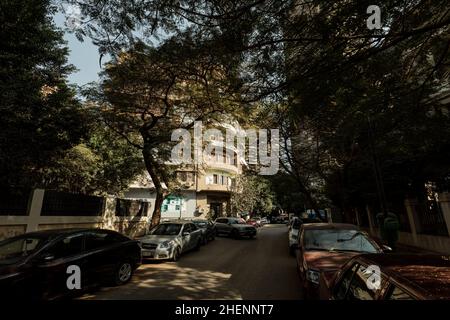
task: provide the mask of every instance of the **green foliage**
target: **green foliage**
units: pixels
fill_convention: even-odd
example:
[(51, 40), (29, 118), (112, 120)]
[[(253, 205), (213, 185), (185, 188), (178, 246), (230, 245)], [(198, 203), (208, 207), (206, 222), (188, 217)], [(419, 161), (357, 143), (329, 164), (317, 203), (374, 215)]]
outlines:
[(12, 186), (43, 186), (41, 171), (48, 169), (49, 160), (62, 154), (80, 141), (84, 137), (86, 120), (81, 105), (75, 97), (74, 91), (67, 85), (65, 76), (74, 69), (66, 63), (67, 50), (60, 31), (56, 30), (51, 17), (53, 10), (48, 0), (16, 1), (4, 0), (0, 5), (0, 87), (0, 180), (3, 185)]
[(243, 174), (237, 178), (235, 184), (232, 188), (230, 202), (232, 213), (237, 214), (245, 212), (261, 214), (265, 215), (271, 211), (275, 204), (275, 196), (270, 181), (263, 176)]
[(123, 139), (103, 125), (99, 124), (98, 126), (92, 128), (89, 139), (84, 143), (79, 144), (66, 151), (63, 156), (54, 160), (42, 174), (47, 188), (56, 189), (64, 191), (76, 193), (99, 194), (119, 194), (128, 187), (131, 182), (144, 170), (144, 167), (141, 154), (137, 149), (130, 145)]

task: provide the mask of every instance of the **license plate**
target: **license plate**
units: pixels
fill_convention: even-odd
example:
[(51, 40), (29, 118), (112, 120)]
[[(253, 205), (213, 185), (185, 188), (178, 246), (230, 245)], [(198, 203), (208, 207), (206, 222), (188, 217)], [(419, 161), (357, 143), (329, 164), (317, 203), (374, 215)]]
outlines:
[(153, 257), (154, 255), (154, 251), (143, 251), (142, 253), (143, 257)]

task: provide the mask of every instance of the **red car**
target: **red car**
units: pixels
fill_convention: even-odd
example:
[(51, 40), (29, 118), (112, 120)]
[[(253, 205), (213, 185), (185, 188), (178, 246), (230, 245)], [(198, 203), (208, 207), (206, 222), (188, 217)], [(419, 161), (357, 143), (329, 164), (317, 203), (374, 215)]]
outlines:
[(261, 226), (257, 221), (258, 220), (250, 219), (246, 222), (246, 223), (255, 227), (257, 227), (257, 228)]
[(362, 253), (380, 253), (384, 250), (364, 232), (360, 231), (358, 227), (350, 224), (332, 223), (311, 223), (301, 225), (299, 236), (299, 241), (296, 250), (297, 270), (304, 289), (305, 298), (319, 298), (319, 283), (322, 277), (327, 277), (332, 278), (337, 270), (351, 258)]
[[(349, 261), (338, 271), (330, 282), (321, 281), (321, 299), (344, 300), (439, 300), (443, 299), (450, 300), (450, 257), (445, 255), (395, 254), (380, 255), (376, 254), (364, 254), (355, 257)], [(373, 274), (374, 267), (379, 270), (378, 276), (374, 279)]]

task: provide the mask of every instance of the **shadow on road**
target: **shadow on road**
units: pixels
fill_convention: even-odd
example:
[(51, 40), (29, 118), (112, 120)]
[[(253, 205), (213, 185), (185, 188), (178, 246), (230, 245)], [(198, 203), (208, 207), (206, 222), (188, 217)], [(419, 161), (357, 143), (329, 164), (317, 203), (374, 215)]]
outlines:
[(245, 239), (215, 238), (216, 240), (202, 247), (199, 252), (191, 252), (184, 254), (178, 262), (146, 262), (137, 270), (132, 282), (121, 287), (105, 288), (92, 294), (83, 296), (82, 299), (301, 299), (301, 289), (295, 267), (295, 260), (289, 256), (287, 241), (287, 227), (282, 225), (261, 228), (255, 240)]

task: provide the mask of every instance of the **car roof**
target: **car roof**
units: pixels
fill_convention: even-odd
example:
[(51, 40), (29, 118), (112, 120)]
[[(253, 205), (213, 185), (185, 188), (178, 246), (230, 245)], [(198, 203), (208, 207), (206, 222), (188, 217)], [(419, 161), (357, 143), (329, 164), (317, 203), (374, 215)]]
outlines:
[(367, 264), (378, 265), (383, 273), (392, 278), (401, 284), (414, 290), (427, 298), (437, 299), (442, 298), (450, 298), (450, 256), (446, 255), (430, 254), (400, 254), (390, 253), (388, 254), (364, 254), (357, 257), (356, 260), (359, 260)]
[(338, 223), (304, 223), (303, 226), (304, 229), (331, 229), (350, 230), (359, 230), (358, 226), (352, 224)]
[(100, 230), (101, 229), (89, 228), (65, 228), (61, 229), (52, 229), (36, 231), (23, 234), (23, 236), (40, 236), (59, 235), (63, 235), (76, 233), (80, 232), (96, 230)]
[(159, 223), (161, 224), (183, 224), (192, 223), (192, 221), (190, 220), (171, 220), (169, 221), (165, 221)]
[(65, 236), (82, 232), (96, 231), (117, 232), (113, 230), (112, 230), (96, 228), (63, 228), (61, 229), (52, 229), (36, 231), (26, 233), (15, 236), (5, 240), (24, 237), (35, 237), (39, 238), (52, 239), (56, 238), (60, 236)]

